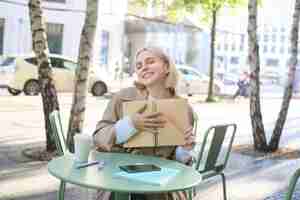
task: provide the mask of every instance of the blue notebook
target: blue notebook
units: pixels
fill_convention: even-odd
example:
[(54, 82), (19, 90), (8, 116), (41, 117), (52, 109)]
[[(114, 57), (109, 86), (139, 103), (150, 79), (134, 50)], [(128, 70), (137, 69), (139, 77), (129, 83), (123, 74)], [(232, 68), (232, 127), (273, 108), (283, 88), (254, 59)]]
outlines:
[(126, 179), (144, 183), (154, 185), (163, 185), (167, 183), (178, 174), (179, 174), (180, 170), (167, 168), (161, 168), (161, 170), (159, 171), (145, 172), (133, 173), (129, 173), (122, 171), (116, 173), (115, 176), (116, 177), (124, 178)]

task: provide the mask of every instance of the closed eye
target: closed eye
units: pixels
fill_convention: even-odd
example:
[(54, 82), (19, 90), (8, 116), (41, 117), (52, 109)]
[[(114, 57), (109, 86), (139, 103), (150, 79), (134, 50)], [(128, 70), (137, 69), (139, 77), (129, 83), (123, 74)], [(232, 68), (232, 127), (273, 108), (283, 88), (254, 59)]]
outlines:
[(155, 59), (153, 58), (147, 58), (146, 61), (147, 64), (151, 64), (155, 63)]
[(136, 69), (138, 70), (142, 68), (142, 64), (140, 63), (136, 63)]

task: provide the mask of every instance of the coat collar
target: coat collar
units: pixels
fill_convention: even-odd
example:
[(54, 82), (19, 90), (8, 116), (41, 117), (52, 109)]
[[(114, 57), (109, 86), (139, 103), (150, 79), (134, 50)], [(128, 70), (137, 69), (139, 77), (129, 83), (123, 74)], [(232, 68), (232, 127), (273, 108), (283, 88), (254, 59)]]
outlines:
[(126, 101), (141, 100), (146, 100), (148, 97), (148, 92), (145, 90), (140, 90), (135, 87), (130, 87), (132, 88), (127, 88), (120, 91), (119, 96), (122, 101)]
[[(146, 89), (140, 90), (142, 89), (138, 89), (135, 87), (129, 87), (131, 88), (126, 88), (121, 90), (118, 94), (119, 98), (123, 101), (127, 101), (142, 100), (147, 100), (149, 95), (148, 91)], [(172, 98), (180, 98), (180, 97), (176, 95)]]

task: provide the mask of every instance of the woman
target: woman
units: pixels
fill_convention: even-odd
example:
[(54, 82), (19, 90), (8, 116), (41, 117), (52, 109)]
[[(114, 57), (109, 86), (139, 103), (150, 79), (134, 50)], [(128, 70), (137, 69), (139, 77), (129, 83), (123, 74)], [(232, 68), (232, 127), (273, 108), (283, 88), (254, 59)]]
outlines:
[(236, 92), (233, 96), (233, 100), (234, 99), (238, 96), (248, 97), (249, 95), (249, 86), (250, 88), (249, 80), (249, 76), (248, 72), (243, 72), (239, 79), (237, 83), (238, 88)]
[[(179, 161), (186, 164), (190, 164), (192, 160), (192, 156), (190, 155), (190, 151), (193, 147), (195, 142), (195, 137), (192, 132), (193, 116), (191, 107), (189, 110), (189, 119), (190, 127), (184, 132), (185, 136), (185, 144), (181, 146), (147, 147), (148, 148), (123, 148), (121, 145), (140, 130), (151, 130), (163, 127), (165, 122), (161, 113), (144, 114), (140, 113), (136, 113), (131, 116), (123, 116), (122, 109), (122, 103), (127, 101), (153, 99), (181, 98), (176, 95), (175, 91), (178, 75), (175, 66), (168, 57), (161, 49), (154, 47), (140, 49), (136, 55), (136, 62), (135, 69), (137, 76), (135, 87), (124, 89), (115, 95), (108, 105), (102, 119), (97, 125), (94, 135), (94, 140), (98, 150), (103, 151), (124, 152), (148, 155), (153, 155)], [(174, 193), (157, 194), (133, 195), (133, 199), (145, 199), (150, 200), (171, 199), (176, 199), (181, 200), (186, 198), (185, 192), (172, 192)], [(99, 199), (109, 199), (111, 194), (107, 192), (99, 192)]]

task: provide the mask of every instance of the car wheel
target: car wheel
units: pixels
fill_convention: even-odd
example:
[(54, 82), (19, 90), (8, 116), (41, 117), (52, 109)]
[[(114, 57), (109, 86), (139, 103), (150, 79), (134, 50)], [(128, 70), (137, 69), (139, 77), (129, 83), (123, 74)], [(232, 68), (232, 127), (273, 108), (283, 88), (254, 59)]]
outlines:
[(107, 91), (107, 85), (103, 82), (101, 81), (97, 81), (97, 83), (96, 81), (92, 87), (91, 92), (93, 95), (94, 96), (100, 96), (104, 95)]
[(8, 87), (7, 89), (10, 94), (14, 96), (18, 95), (23, 91), (12, 88)]
[(30, 80), (26, 82), (24, 88), (24, 90), (23, 88), (25, 94), (30, 96), (37, 95), (39, 94), (40, 90), (39, 84), (37, 80)]

